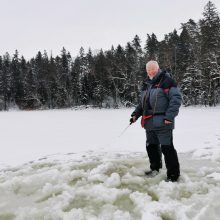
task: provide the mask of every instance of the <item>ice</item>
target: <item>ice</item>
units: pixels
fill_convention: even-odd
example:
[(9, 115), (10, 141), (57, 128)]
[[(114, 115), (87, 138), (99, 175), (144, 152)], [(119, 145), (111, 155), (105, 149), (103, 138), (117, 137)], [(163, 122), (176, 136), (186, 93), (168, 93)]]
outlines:
[(108, 187), (119, 187), (121, 184), (120, 177), (118, 173), (112, 173), (110, 177), (104, 182), (104, 185)]
[(152, 219), (167, 219), (186, 220), (197, 219), (201, 220), (206, 219), (218, 219), (220, 215), (219, 207), (220, 205), (220, 196), (219, 165), (218, 161), (213, 161), (205, 159), (195, 160), (190, 153), (181, 153), (180, 157), (182, 168), (181, 178), (178, 183), (165, 182), (166, 174), (165, 168), (154, 178), (148, 178), (143, 174), (149, 165), (146, 155), (142, 153), (129, 153), (91, 152), (83, 153), (63, 155), (54, 155), (42, 160), (38, 160), (15, 167), (12, 169), (2, 169), (0, 173), (0, 218), (17, 219), (84, 219), (117, 219), (132, 220), (141, 219), (145, 220)]
[[(220, 108), (181, 108), (174, 133), (174, 144), (178, 152), (181, 169), (181, 177), (177, 183), (165, 182), (166, 176), (166, 169), (163, 160), (163, 169), (155, 178), (147, 178), (143, 172), (149, 168), (149, 163), (145, 148), (145, 133), (138, 122), (129, 127), (119, 139), (118, 136), (128, 123), (130, 114), (133, 109), (106, 110), (64, 111), (8, 112), (2, 112), (0, 116), (1, 124), (0, 131), (2, 135), (1, 139), (0, 178), (0, 219), (33, 220), (45, 219), (52, 220), (68, 219), (87, 220), (166, 220), (220, 220), (220, 129), (218, 120)], [(204, 121), (204, 115), (209, 115), (209, 119)]]
[(220, 181), (220, 173), (214, 172), (214, 173), (207, 175), (207, 177), (212, 178), (217, 181)]

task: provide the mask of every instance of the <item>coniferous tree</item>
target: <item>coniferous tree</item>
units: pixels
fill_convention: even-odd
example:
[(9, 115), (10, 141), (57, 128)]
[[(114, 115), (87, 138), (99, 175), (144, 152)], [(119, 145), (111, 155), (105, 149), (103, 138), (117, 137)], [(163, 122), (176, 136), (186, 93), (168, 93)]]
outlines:
[(140, 57), (138, 60), (137, 52), (135, 48), (128, 42), (125, 49), (126, 62), (126, 66), (127, 76), (125, 82), (126, 83), (125, 90), (125, 94), (124, 98), (127, 103), (127, 105), (130, 105), (132, 103), (137, 103), (137, 99), (138, 83), (138, 76), (140, 75), (139, 70), (140, 72)]
[(202, 78), (200, 64), (200, 37), (199, 28), (197, 24), (191, 19), (186, 23), (182, 24), (182, 31), (180, 35), (180, 47), (179, 51), (180, 51), (179, 55), (182, 61), (180, 64), (180, 70), (183, 74), (181, 76), (180, 80), (181, 84), (181, 88), (183, 95), (183, 101), (184, 105), (193, 105), (202, 104), (202, 101), (204, 93), (201, 85), (202, 81)]
[(65, 94), (66, 99), (65, 102), (66, 103), (65, 106), (70, 106), (72, 101), (71, 102), (72, 98), (71, 93), (72, 88), (71, 83), (71, 76), (70, 72), (71, 64), (71, 56), (69, 52), (68, 53), (64, 47), (63, 48), (61, 52), (60, 67), (60, 69), (59, 78), (60, 86)]
[(26, 87), (25, 81), (26, 83), (25, 79), (27, 76), (28, 68), (27, 63), (24, 57), (22, 56), (20, 60), (20, 65), (21, 77), (20, 86), (19, 86), (21, 89), (21, 93), (18, 93), (22, 95), (20, 97), (17, 101), (17, 105), (18, 103), (19, 108), (23, 109), (25, 106), (25, 85)]
[(96, 82), (96, 86), (94, 89), (94, 96), (98, 99), (96, 100), (98, 105), (98, 106), (102, 106), (104, 99), (106, 99), (110, 94), (110, 86), (109, 77), (107, 69), (106, 60), (103, 50), (99, 50), (101, 51), (96, 55), (95, 60), (95, 72)]
[(178, 67), (181, 62), (181, 61), (178, 56), (179, 46), (179, 34), (178, 36), (177, 32), (175, 28), (174, 31), (168, 34), (168, 47), (169, 67), (169, 71), (173, 74), (174, 78), (178, 81), (178, 80), (181, 76), (179, 75), (182, 74), (178, 71), (179, 69)]
[(146, 55), (145, 54), (146, 60), (158, 60), (159, 58), (159, 45), (158, 45), (159, 43), (155, 34), (153, 32), (152, 35), (147, 34), (147, 39), (145, 47)]
[(49, 77), (48, 79), (49, 71), (49, 59), (46, 51), (42, 54), (39, 51), (34, 61), (34, 70), (37, 80), (37, 90), (38, 96), (42, 106), (48, 106), (49, 88)]
[(80, 103), (84, 105), (87, 105), (89, 101), (88, 81), (87, 79), (88, 73), (87, 62), (85, 53), (84, 48), (81, 47), (80, 49), (79, 56), (79, 63), (80, 61), (79, 70), (79, 95)]
[(72, 63), (71, 72), (71, 78), (72, 90), (71, 94), (72, 92), (72, 101), (74, 106), (76, 106), (80, 104), (80, 85), (79, 80), (80, 76), (79, 78), (80, 72), (80, 58), (78, 57), (76, 57), (74, 61), (74, 63)]
[(33, 59), (30, 64), (28, 64), (29, 67), (24, 77), (24, 103), (23, 108), (28, 109), (35, 109), (40, 107), (41, 106), (41, 102), (38, 95), (37, 88), (37, 77), (35, 71), (32, 70), (34, 70), (33, 63)]
[(190, 43), (190, 52), (193, 53), (194, 58), (197, 62), (199, 61), (200, 53), (200, 37), (201, 37), (200, 33), (199, 26), (194, 20), (190, 19), (189, 20), (189, 21), (185, 23), (183, 23), (181, 28), (183, 29), (184, 28), (186, 29), (188, 34), (190, 38), (189, 37)]
[(21, 63), (17, 49), (14, 54), (11, 63), (11, 68), (13, 80), (12, 91), (12, 97), (13, 103), (18, 102), (22, 97), (22, 85), (21, 87), (22, 77), (20, 63)]
[(88, 97), (89, 103), (94, 104), (93, 101), (94, 103), (94, 98), (93, 93), (94, 95), (94, 91), (93, 91), (96, 86), (95, 68), (95, 64), (94, 57), (93, 57), (91, 49), (89, 47), (88, 53), (86, 55), (87, 70), (86, 71), (88, 87)]
[(48, 69), (48, 75), (47, 79), (48, 79), (47, 83), (48, 95), (48, 102), (47, 104), (48, 108), (57, 108), (57, 96), (58, 92), (57, 77), (57, 70), (55, 60), (51, 55), (49, 62)]
[(140, 82), (143, 77), (143, 71), (145, 71), (145, 67), (146, 61), (144, 56), (143, 51), (141, 47), (141, 41), (138, 35), (136, 35), (133, 40), (132, 43), (132, 45), (136, 52), (136, 63), (134, 69), (135, 67), (135, 73), (134, 73), (137, 78), (137, 80), (140, 84)]
[(5, 75), (3, 69), (3, 59), (1, 55), (0, 57), (0, 96), (1, 110), (4, 110), (2, 109), (6, 110), (6, 94), (5, 79)]
[(215, 105), (218, 101), (218, 92), (215, 90), (219, 90), (220, 85), (219, 81), (220, 73), (218, 69), (219, 63), (218, 61), (220, 57), (220, 19), (217, 11), (213, 3), (209, 1), (205, 7), (203, 14), (204, 18), (200, 20), (201, 38), (201, 61), (203, 80), (202, 85), (204, 89), (205, 93), (204, 99), (206, 104), (211, 106)]
[(179, 62), (178, 63), (178, 67), (177, 65), (176, 70), (179, 74), (178, 75), (178, 81), (182, 81), (183, 77), (182, 73), (186, 72), (187, 67), (189, 67), (191, 63), (194, 63), (195, 61), (193, 54), (189, 52), (192, 50), (190, 42), (191, 42), (191, 39), (186, 28), (183, 27), (182, 31), (179, 38), (178, 49), (176, 52), (176, 58)]
[(6, 108), (7, 110), (11, 103), (11, 100), (12, 102), (15, 100), (12, 100), (12, 95), (13, 90), (14, 80), (12, 73), (11, 66), (11, 59), (9, 53), (6, 53), (3, 57), (3, 63), (2, 67), (3, 73), (3, 86), (4, 102), (5, 110)]
[(169, 70), (171, 69), (170, 64), (170, 57), (168, 51), (169, 51), (168, 40), (168, 35), (165, 35), (164, 40), (163, 40), (158, 43), (159, 47), (159, 51), (158, 60), (160, 64), (160, 68), (166, 70), (166, 69)]

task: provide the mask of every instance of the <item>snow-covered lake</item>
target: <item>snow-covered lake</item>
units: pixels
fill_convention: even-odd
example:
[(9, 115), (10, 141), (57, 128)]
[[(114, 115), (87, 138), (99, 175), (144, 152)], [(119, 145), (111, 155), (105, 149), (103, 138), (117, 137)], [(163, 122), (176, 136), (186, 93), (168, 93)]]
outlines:
[(41, 219), (92, 220), (98, 219), (107, 220), (134, 220), (138, 219), (149, 220), (204, 220), (216, 220), (220, 219), (220, 107), (212, 108), (181, 108), (180, 113), (176, 121), (176, 128), (174, 132), (174, 144), (179, 156), (181, 168), (181, 177), (178, 183), (165, 182), (166, 172), (165, 167), (156, 178), (147, 178), (143, 175), (149, 164), (145, 149), (145, 131), (141, 127), (139, 121), (129, 127), (121, 137), (121, 132), (128, 126), (130, 115), (133, 109), (105, 110), (65, 110), (22, 112), (18, 111), (4, 112), (0, 113), (1, 152), (0, 157), (0, 219), (35, 220)]

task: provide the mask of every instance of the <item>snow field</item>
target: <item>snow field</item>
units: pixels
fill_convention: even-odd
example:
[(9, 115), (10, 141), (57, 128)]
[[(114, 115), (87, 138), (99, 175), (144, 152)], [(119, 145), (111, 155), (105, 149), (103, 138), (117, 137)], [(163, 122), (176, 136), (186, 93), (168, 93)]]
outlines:
[(140, 127), (139, 121), (128, 128), (124, 134), (119, 138), (122, 131), (128, 125), (130, 115), (133, 109), (105, 110), (94, 110), (90, 109), (78, 111), (73, 110), (53, 111), (20, 112), (14, 111), (0, 113), (1, 152), (0, 157), (0, 220), (55, 220), (59, 219), (72, 220), (140, 220), (220, 220), (220, 214), (220, 128), (219, 124), (220, 108), (181, 108), (176, 121), (176, 128), (174, 132), (174, 144), (179, 156), (181, 171), (181, 177), (179, 183), (168, 183), (164, 181), (166, 177), (165, 165), (159, 175), (154, 178), (148, 178), (144, 176), (144, 171), (150, 167), (145, 150), (145, 132)]

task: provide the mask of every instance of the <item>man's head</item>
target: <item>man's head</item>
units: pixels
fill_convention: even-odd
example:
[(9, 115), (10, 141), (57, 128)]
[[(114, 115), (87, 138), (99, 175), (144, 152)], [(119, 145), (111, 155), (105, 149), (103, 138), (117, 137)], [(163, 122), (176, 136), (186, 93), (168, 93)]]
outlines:
[(159, 66), (157, 62), (152, 60), (150, 61), (146, 64), (146, 70), (148, 75), (150, 79), (154, 79), (152, 78), (157, 74), (159, 70)]

